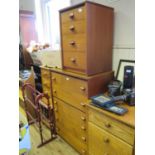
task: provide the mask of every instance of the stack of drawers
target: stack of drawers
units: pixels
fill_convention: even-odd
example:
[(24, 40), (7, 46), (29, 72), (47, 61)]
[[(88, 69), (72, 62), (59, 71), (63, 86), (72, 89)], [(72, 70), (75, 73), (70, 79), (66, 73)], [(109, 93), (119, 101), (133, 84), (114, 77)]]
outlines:
[(57, 133), (62, 137), (77, 150), (81, 154), (87, 154), (87, 141), (88, 143), (87, 134), (87, 124), (86, 105), (88, 102), (88, 98), (101, 92), (106, 89), (106, 86), (110, 80), (113, 76), (113, 72), (104, 73), (93, 76), (88, 77), (86, 76), (80, 76), (77, 74), (75, 74), (68, 72), (60, 70), (52, 69), (52, 87), (54, 99), (54, 103), (56, 119)]
[(113, 23), (113, 10), (114, 9), (90, 2), (85, 2), (78, 5), (60, 10), (60, 21), (62, 56), (62, 60), (63, 70), (55, 69), (51, 69), (52, 92), (55, 110), (57, 131), (59, 135), (67, 141), (71, 145), (81, 154), (88, 154), (88, 136), (87, 138), (88, 129), (87, 127), (88, 123), (86, 105), (90, 97), (96, 95), (105, 91), (108, 83), (113, 79), (112, 64), (112, 57)]
[(134, 137), (135, 132), (134, 127), (134, 107), (128, 107), (128, 114), (125, 115), (120, 117), (105, 111), (98, 108), (96, 108), (90, 105), (88, 109), (88, 114), (89, 118), (88, 129), (89, 143), (88, 141), (89, 149), (89, 155), (133, 155), (134, 153)]
[[(52, 103), (51, 88), (51, 81), (50, 74), (50, 70), (44, 67), (41, 67), (41, 75), (42, 85), (43, 93), (44, 93), (48, 94), (49, 98), (50, 105)], [(45, 104), (47, 104), (47, 99), (44, 98), (42, 99)]]
[(113, 33), (113, 9), (108, 7), (93, 3), (89, 2), (85, 2), (74, 7), (67, 8), (60, 11), (60, 25), (61, 33), (62, 55), (62, 60), (63, 68), (73, 72), (77, 72), (81, 74), (90, 75), (99, 74), (97, 73), (106, 72), (112, 70), (112, 55)]

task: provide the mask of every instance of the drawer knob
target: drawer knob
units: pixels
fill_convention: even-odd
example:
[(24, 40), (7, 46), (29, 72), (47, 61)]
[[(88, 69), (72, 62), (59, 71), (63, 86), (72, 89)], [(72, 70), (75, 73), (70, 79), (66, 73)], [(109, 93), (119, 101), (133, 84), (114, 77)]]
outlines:
[(87, 129), (83, 126), (81, 126), (82, 131), (83, 130), (85, 130)]
[(76, 61), (76, 59), (74, 58), (69, 59), (71, 60), (71, 62), (75, 63)]
[(69, 29), (71, 30), (69, 31), (74, 31), (75, 29), (76, 28), (72, 25), (72, 27), (71, 25)]
[(85, 103), (81, 102), (81, 104), (80, 102), (81, 106), (85, 107)]
[(69, 81), (71, 79), (68, 77), (66, 77), (66, 80)]
[(56, 129), (57, 131), (61, 131), (60, 130), (57, 126)]
[(52, 77), (52, 80), (56, 80), (56, 78), (54, 77)]
[(54, 112), (58, 112), (57, 108), (53, 109), (56, 111)]
[(86, 118), (82, 116), (81, 119), (81, 120), (85, 121), (86, 119)]
[(53, 90), (54, 93), (56, 93), (56, 90)]
[(83, 91), (85, 91), (85, 87), (81, 87), (79, 88)]
[(55, 104), (57, 104), (57, 101), (54, 101)]
[(75, 41), (71, 41), (69, 44), (73, 46), (75, 45)]
[(110, 123), (106, 123), (105, 125), (108, 129), (109, 127), (110, 129), (111, 125)]
[(110, 140), (107, 138), (105, 138), (104, 141), (105, 143), (109, 143)]
[(109, 153), (104, 153), (104, 155), (109, 155)]
[(83, 155), (84, 154), (87, 152), (84, 150), (81, 151)]
[(74, 17), (74, 13), (70, 13), (69, 15), (70, 19), (73, 19)]
[(86, 141), (86, 137), (84, 137), (80, 138), (84, 141)]

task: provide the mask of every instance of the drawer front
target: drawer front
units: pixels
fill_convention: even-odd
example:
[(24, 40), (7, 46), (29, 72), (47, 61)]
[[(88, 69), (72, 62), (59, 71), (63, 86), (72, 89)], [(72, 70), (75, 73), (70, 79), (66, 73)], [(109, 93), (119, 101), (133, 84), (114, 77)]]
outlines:
[(116, 137), (109, 133), (97, 126), (92, 123), (89, 122), (88, 125), (88, 133), (89, 139), (88, 143), (89, 151), (89, 155), (132, 155), (133, 147), (125, 142)]
[(86, 11), (85, 6), (80, 6), (82, 7), (78, 7), (74, 9), (73, 9), (60, 13), (61, 21), (61, 23), (69, 22), (73, 22), (78, 20), (82, 20), (86, 18)]
[(71, 51), (75, 53), (78, 52), (83, 52), (83, 54), (86, 50), (86, 36), (83, 32), (83, 34), (71, 35), (66, 35), (62, 36), (62, 40), (63, 52), (66, 52)]
[(81, 20), (72, 22), (63, 23), (62, 28), (62, 37), (65, 35), (74, 35), (84, 33), (86, 33), (86, 24), (85, 20)]
[(85, 103), (86, 105), (88, 101), (87, 98), (88, 90), (87, 81), (85, 81), (78, 79), (65, 75), (60, 74), (52, 72), (52, 80), (53, 92), (53, 96), (54, 96), (62, 100), (83, 111), (85, 111)]
[(89, 116), (89, 121), (93, 122), (95, 124), (103, 129), (116, 136), (123, 140), (132, 145), (134, 144), (134, 130), (133, 128), (126, 125), (111, 118), (94, 110), (90, 109), (89, 110), (88, 114)]
[(86, 144), (87, 140), (86, 133), (87, 129), (86, 128), (86, 115), (82, 112), (71, 106), (56, 98), (54, 98), (55, 111), (56, 115), (56, 123), (58, 134), (60, 135), (74, 147), (80, 152), (84, 152), (81, 150), (86, 150)]
[(86, 56), (85, 53), (79, 52), (81, 53), (66, 52), (64, 52), (63, 55), (63, 66), (66, 68), (74, 69), (77, 70), (82, 71), (82, 72), (86, 70), (86, 62), (87, 64), (86, 60)]
[(41, 69), (41, 75), (42, 79), (44, 78), (48, 78), (46, 79), (50, 78), (50, 71), (45, 69)]

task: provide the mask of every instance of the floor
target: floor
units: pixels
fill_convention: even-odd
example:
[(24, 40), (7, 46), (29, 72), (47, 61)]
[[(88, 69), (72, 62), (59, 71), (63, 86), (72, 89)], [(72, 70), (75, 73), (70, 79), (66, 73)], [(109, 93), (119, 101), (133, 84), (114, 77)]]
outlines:
[[(59, 136), (55, 139), (47, 144), (39, 148), (36, 147), (40, 144), (40, 137), (38, 129), (36, 126), (37, 125), (31, 125), (30, 128), (31, 147), (31, 149), (28, 154), (31, 155), (79, 155), (79, 153), (78, 153), (67, 143), (61, 138)], [(47, 130), (46, 126), (43, 126), (43, 135), (45, 139), (48, 139), (50, 135), (50, 133), (48, 129)], [(20, 106), (20, 112), (25, 115), (23, 110)]]

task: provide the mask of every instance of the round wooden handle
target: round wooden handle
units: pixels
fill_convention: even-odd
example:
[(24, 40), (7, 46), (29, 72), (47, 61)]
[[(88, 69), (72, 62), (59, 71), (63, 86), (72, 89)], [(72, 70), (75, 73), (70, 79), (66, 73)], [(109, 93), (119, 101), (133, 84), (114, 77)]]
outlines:
[(71, 41), (69, 44), (73, 46), (76, 44), (75, 41)]
[(53, 90), (54, 93), (56, 93), (56, 90)]
[(75, 27), (73, 25), (69, 27), (70, 31), (74, 31), (75, 29)]
[(108, 129), (109, 127), (110, 129), (111, 125), (110, 123), (106, 123), (105, 125)]
[(57, 112), (58, 112), (57, 108), (55, 108), (54, 111)]
[(83, 155), (84, 154), (87, 152), (84, 150), (81, 151)]
[(86, 141), (86, 137), (84, 137), (80, 138), (84, 141)]
[(57, 101), (54, 101), (55, 104), (57, 104)]
[(109, 138), (105, 138), (104, 141), (105, 143), (109, 143), (110, 139), (109, 141)]
[(85, 103), (81, 102), (81, 104), (80, 102), (81, 106), (85, 107)]
[(81, 126), (82, 131), (83, 130), (85, 130), (87, 129), (83, 126)]
[(81, 118), (84, 122), (86, 119), (83, 115)]
[(74, 58), (69, 59), (71, 60), (71, 62), (75, 63), (76, 61), (76, 59)]
[(104, 155), (109, 155), (109, 153), (104, 153)]
[(56, 78), (54, 77), (52, 77), (52, 80), (56, 80)]
[(81, 87), (79, 88), (83, 91), (85, 91), (85, 87)]
[(70, 19), (73, 19), (74, 17), (74, 13), (70, 13), (69, 15)]

